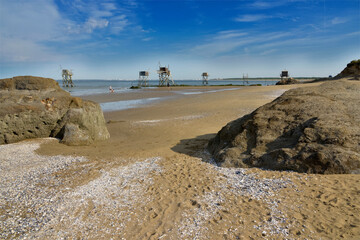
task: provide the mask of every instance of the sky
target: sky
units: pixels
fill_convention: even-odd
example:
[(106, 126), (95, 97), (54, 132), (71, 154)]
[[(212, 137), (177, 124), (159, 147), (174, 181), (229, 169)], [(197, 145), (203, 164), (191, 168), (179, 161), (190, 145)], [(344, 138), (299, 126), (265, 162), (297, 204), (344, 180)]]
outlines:
[(160, 65), (169, 66), (174, 79), (200, 79), (202, 72), (208, 72), (211, 78), (242, 77), (244, 73), (251, 77), (278, 77), (282, 70), (287, 70), (292, 77), (321, 77), (338, 74), (351, 60), (360, 59), (360, 0), (221, 0), (105, 0), (101, 1), (69, 0), (0, 0), (0, 78), (29, 75), (61, 79), (61, 68), (72, 69), (74, 75), (72, 79), (137, 79), (139, 71), (145, 70), (150, 72), (150, 79), (157, 79), (156, 71)]

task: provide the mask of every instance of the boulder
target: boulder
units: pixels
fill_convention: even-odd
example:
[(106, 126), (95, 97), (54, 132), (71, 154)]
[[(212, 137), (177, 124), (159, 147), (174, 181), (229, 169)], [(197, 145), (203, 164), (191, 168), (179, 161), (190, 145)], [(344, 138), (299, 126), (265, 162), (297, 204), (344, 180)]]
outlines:
[(354, 60), (347, 64), (343, 71), (336, 76), (335, 75), (335, 79), (351, 77), (352, 77), (356, 78), (353, 80), (359, 80), (360, 74), (360, 59), (356, 60)]
[(214, 139), (210, 140), (208, 149), (218, 164), (224, 167), (257, 167), (275, 170), (291, 170), (299, 172), (331, 174), (336, 173), (360, 173), (360, 83), (348, 81), (331, 81), (316, 87), (307, 87), (289, 90), (273, 101), (259, 108), (250, 114), (229, 123), (220, 130)]
[(299, 82), (298, 80), (291, 78), (286, 78), (282, 79), (275, 84), (278, 85), (283, 85), (294, 84), (298, 84)]
[(73, 97), (67, 92), (61, 89), (58, 83), (54, 79), (26, 76), (22, 76), (5, 79), (0, 79), (0, 144), (11, 143), (31, 138), (54, 137), (60, 138), (62, 142), (69, 145), (86, 145), (98, 140), (104, 140), (110, 137), (106, 125), (104, 117), (100, 107), (97, 103), (80, 99), (82, 98)]

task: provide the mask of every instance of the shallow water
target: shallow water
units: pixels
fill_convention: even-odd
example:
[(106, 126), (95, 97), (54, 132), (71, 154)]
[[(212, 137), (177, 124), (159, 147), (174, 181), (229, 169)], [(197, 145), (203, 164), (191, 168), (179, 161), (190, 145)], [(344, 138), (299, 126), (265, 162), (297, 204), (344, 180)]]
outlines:
[[(136, 80), (132, 81), (128, 80), (74, 80), (75, 87), (71, 88), (65, 87), (61, 87), (66, 91), (70, 92), (72, 96), (85, 96), (101, 94), (108, 94), (110, 85), (116, 93), (129, 93), (134, 92), (138, 93), (144, 91), (143, 89), (130, 89), (131, 86), (137, 86), (138, 82)], [(208, 86), (215, 86), (232, 84), (235, 88), (217, 89), (211, 89), (207, 88), (201, 89), (184, 89), (172, 91), (177, 95), (192, 95), (232, 90), (239, 89), (236, 85), (249, 85), (254, 84), (273, 85), (278, 81), (274, 80), (264, 80), (250, 81), (234, 80), (230, 81), (216, 80), (209, 80)], [(100, 105), (103, 111), (116, 111), (135, 108), (159, 101), (165, 100), (170, 97), (159, 97), (155, 98), (147, 98), (132, 100), (126, 100), (102, 103)], [(197, 86), (201, 86), (203, 85), (201, 80), (178, 80), (174, 83), (178, 85)], [(158, 84), (158, 80), (149, 80), (149, 86), (155, 86)], [(155, 89), (158, 87), (148, 87), (145, 89)], [(62, 86), (62, 81), (58, 80), (60, 86)]]
[(156, 102), (157, 101), (164, 100), (165, 97), (161, 98), (159, 97), (155, 97), (157, 98), (148, 98), (132, 100), (127, 100), (112, 102), (100, 103), (100, 106), (104, 112), (113, 111), (117, 111), (122, 110), (139, 107), (139, 106), (144, 105), (145, 105)]
[[(81, 96), (108, 93), (110, 85), (114, 90), (116, 92), (125, 92), (134, 91), (129, 87), (133, 86), (137, 86), (138, 81), (134, 80), (133, 81), (127, 80), (74, 80), (75, 87), (71, 88), (66, 87), (62, 87), (62, 81), (58, 80), (60, 86), (65, 90), (69, 92), (74, 96)], [(223, 80), (209, 80), (208, 86), (230, 85), (245, 85), (260, 84), (264, 86), (269, 85), (274, 85), (278, 80), (252, 80), (248, 81), (238, 80), (227, 81)], [(178, 80), (174, 82), (178, 85), (199, 86), (203, 85), (201, 80)], [(150, 80), (149, 83), (150, 86), (158, 86), (158, 80)], [(152, 88), (157, 88), (155, 87), (149, 87)]]

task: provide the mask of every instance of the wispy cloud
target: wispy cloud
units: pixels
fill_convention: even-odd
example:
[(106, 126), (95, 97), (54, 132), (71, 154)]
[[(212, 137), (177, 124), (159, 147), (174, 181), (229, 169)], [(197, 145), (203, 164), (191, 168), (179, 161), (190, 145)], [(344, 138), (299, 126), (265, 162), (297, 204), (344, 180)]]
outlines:
[[(128, 17), (132, 14), (130, 10), (123, 6), (119, 6), (115, 1), (102, 2), (92, 1), (91, 2), (80, 0), (76, 0), (74, 1), (65, 3), (65, 9), (69, 9), (66, 14), (71, 19), (75, 19), (72, 15), (76, 14), (75, 17), (79, 20), (72, 20), (72, 26), (69, 27), (74, 31), (75, 30), (78, 34), (87, 33), (91, 33), (97, 29), (107, 29), (110, 33), (114, 34), (118, 34), (125, 30), (127, 26), (132, 24)], [(135, 1), (129, 1), (124, 3), (125, 5), (129, 5), (134, 8)]]
[(241, 46), (243, 46), (250, 42), (249, 40), (243, 39), (245, 40), (231, 41), (225, 41), (227, 42), (219, 41), (215, 41), (208, 43), (198, 45), (191, 49), (191, 52), (197, 54), (197, 55), (210, 56), (215, 56), (221, 54), (228, 53), (236, 49)]
[(3, 20), (0, 23), (0, 39), (1, 45), (0, 49), (1, 61), (4, 62), (8, 61), (13, 62), (36, 61), (45, 61), (50, 59), (54, 59), (53, 54), (50, 48), (43, 44), (44, 41), (56, 41), (64, 38), (64, 30), (66, 27), (67, 21), (62, 19), (56, 7), (52, 2), (44, 0), (36, 0), (32, 1), (2, 1), (1, 3), (0, 14)]
[(273, 53), (279, 50), (276, 49), (270, 49), (265, 51), (261, 53), (259, 54), (261, 55), (268, 55)]
[(226, 56), (257, 55), (261, 56), (274, 54), (276, 52), (281, 52), (279, 53), (298, 51), (298, 49), (307, 48), (317, 46), (321, 47), (323, 45), (342, 41), (343, 39), (354, 36), (359, 35), (359, 32), (354, 32), (342, 35), (328, 35), (324, 36), (323, 32), (320, 32), (315, 29), (309, 32), (309, 29), (296, 28), (290, 31), (282, 32), (269, 32), (265, 33), (261, 32), (251, 32), (245, 33), (240, 30), (229, 30), (217, 32), (205, 42), (196, 46), (191, 49), (191, 54), (194, 54), (202, 56), (210, 56), (215, 57)]
[(98, 29), (105, 28), (109, 25), (109, 21), (105, 19), (100, 19), (90, 18), (85, 22), (84, 26), (84, 30), (85, 29), (87, 33), (90, 33), (93, 32), (95, 29), (100, 28)]
[(269, 0), (265, 1), (261, 0), (257, 0), (248, 5), (252, 8), (259, 9), (268, 9), (282, 6), (288, 4), (296, 2), (302, 2), (307, 0)]
[(214, 38), (215, 39), (228, 39), (232, 38), (239, 37), (247, 35), (247, 33), (243, 31), (239, 30), (225, 30), (227, 31), (222, 31), (218, 32)]
[(127, 18), (128, 17), (124, 14), (117, 16), (111, 18), (110, 24), (111, 28), (110, 31), (115, 34), (118, 34), (122, 32), (127, 26), (131, 25), (131, 24)]
[[(0, 38), (1, 46), (0, 48), (1, 62), (7, 62), (42, 61), (55, 60), (54, 56), (64, 56), (66, 50), (73, 49), (73, 46), (67, 47), (85, 39), (97, 42), (101, 40), (106, 41), (107, 36), (122, 34), (124, 31), (134, 31), (142, 28), (133, 23), (130, 19), (135, 17), (132, 10), (126, 8), (128, 5), (131, 9), (136, 7), (135, 1), (128, 1), (119, 7), (118, 2), (110, 0), (105, 2), (99, 1), (86, 1), (80, 0), (55, 2), (47, 0), (34, 0), (30, 1), (22, 0), (16, 1), (6, 0), (2, 0), (0, 10), (2, 21), (0, 21)], [(99, 31), (98, 38), (92, 38), (92, 36)], [(128, 26), (134, 26), (129, 30)]]
[(249, 5), (252, 7), (262, 9), (273, 8), (273, 7), (282, 5), (282, 1), (272, 2), (274, 1), (255, 1)]
[(348, 20), (347, 18), (340, 17), (336, 17), (331, 20), (331, 24), (335, 25), (340, 24), (346, 23)]
[(146, 42), (149, 41), (150, 41), (154, 38), (150, 37), (146, 37), (148, 38), (143, 38), (142, 41)]
[(352, 32), (345, 35), (348, 36), (350, 36), (348, 37), (360, 35), (360, 31), (354, 31), (356, 32)]
[(10, 38), (2, 38), (0, 41), (1, 45), (0, 50), (0, 55), (1, 57), (0, 62), (42, 62), (52, 60), (57, 60), (63, 58), (63, 55), (52, 50), (52, 49), (37, 43), (34, 41), (30, 41), (26, 39)]
[(255, 22), (270, 18), (272, 18), (273, 17), (269, 15), (259, 14), (245, 14), (247, 15), (242, 15), (235, 18), (234, 21), (241, 22)]
[[(240, 30), (228, 30), (222, 31), (216, 33), (205, 42), (196, 46), (191, 49), (191, 53), (204, 56), (219, 56), (228, 54), (232, 54), (240, 52), (248, 54), (250, 50), (249, 51), (249, 47), (270, 43), (290, 36), (293, 34), (286, 32), (258, 33), (250, 33), (244, 32)], [(270, 49), (261, 49), (262, 54), (268, 54), (271, 52), (265, 52)]]

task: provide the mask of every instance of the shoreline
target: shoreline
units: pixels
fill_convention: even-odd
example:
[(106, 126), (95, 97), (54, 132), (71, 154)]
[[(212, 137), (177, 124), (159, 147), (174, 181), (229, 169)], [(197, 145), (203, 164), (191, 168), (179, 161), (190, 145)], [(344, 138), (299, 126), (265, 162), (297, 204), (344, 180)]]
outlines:
[[(160, 89), (166, 89), (170, 88), (177, 89), (181, 90), (194, 88), (203, 89), (231, 88), (243, 87), (256, 86), (273, 86), (278, 81), (268, 80), (249, 80), (249, 82), (246, 80), (238, 80), (210, 82), (208, 85), (203, 85), (202, 80), (198, 80), (180, 81), (175, 83), (178, 85), (164, 86), (158, 86), (158, 80), (152, 80), (147, 83), (151, 86), (143, 87), (138, 87), (138, 81), (109, 81), (101, 80), (97, 81), (86, 80), (82, 81), (78, 80), (74, 88), (70, 88), (62, 87), (62, 89), (72, 94), (73, 96), (82, 97), (89, 95), (105, 94), (109, 93), (109, 89), (110, 85), (114, 90), (114, 93), (124, 93), (131, 92), (135, 93), (138, 91), (150, 91)], [(303, 81), (299, 84), (306, 83), (308, 82)], [(57, 82), (61, 85), (61, 82)]]
[[(191, 97), (191, 95), (216, 94), (216, 93), (237, 91), (241, 90), (245, 92), (270, 92), (267, 94), (275, 98), (281, 94), (286, 90), (296, 87), (296, 85), (290, 86), (277, 87), (274, 85), (270, 86), (240, 86), (242, 87), (234, 86), (193, 86), (169, 87), (153, 88), (149, 89), (145, 88), (126, 92), (121, 92), (107, 93), (87, 95), (81, 96), (81, 98), (99, 103), (100, 105), (108, 103), (114, 103), (115, 106), (117, 102), (120, 104), (126, 104), (127, 100), (131, 104), (135, 101), (134, 107), (122, 108), (118, 111), (114, 105), (114, 110), (106, 110), (103, 112), (119, 111), (124, 110), (130, 108), (135, 108), (142, 107), (156, 103), (164, 101), (173, 101), (171, 100), (187, 97)], [(136, 104), (136, 100), (145, 100), (144, 102)], [(276, 93), (277, 89), (285, 89), (282, 91)], [(148, 99), (156, 101), (146, 101)]]

